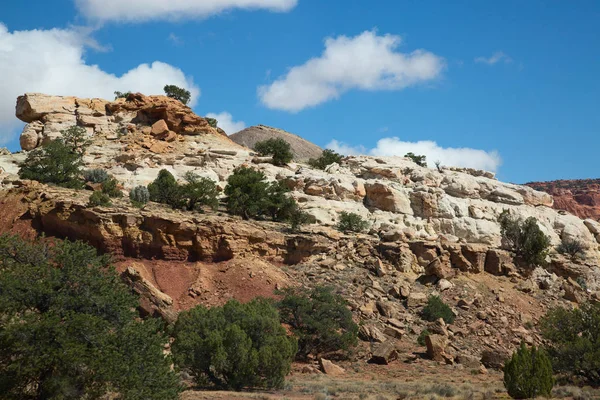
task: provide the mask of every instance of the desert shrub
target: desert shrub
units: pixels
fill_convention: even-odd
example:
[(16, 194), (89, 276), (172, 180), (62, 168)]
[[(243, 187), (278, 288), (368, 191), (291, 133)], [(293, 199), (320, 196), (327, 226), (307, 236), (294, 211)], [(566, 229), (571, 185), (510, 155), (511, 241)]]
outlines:
[(512, 217), (509, 212), (506, 210), (501, 213), (498, 220), (501, 227), (501, 234), (509, 246), (527, 263), (531, 265), (544, 265), (550, 243), (549, 237), (544, 234), (539, 227), (537, 221), (534, 217), (530, 217), (523, 221), (520, 219)]
[(362, 232), (368, 228), (368, 222), (363, 219), (359, 214), (344, 212), (344, 211), (339, 213), (339, 221), (337, 225), (337, 229), (343, 232)]
[(443, 301), (439, 296), (430, 296), (426, 305), (421, 312), (421, 316), (424, 320), (432, 322), (442, 318), (446, 323), (450, 324), (454, 322), (455, 317), (454, 313), (450, 307), (446, 304)]
[(138, 300), (110, 265), (108, 257), (98, 255), (95, 249), (81, 242), (58, 241), (51, 245), (42, 241), (27, 242), (18, 237), (5, 235), (0, 237), (0, 397), (4, 399), (95, 399), (113, 397), (125, 399), (176, 399), (180, 389), (177, 376), (170, 370), (171, 360), (162, 353), (167, 340), (161, 330), (161, 324), (155, 320), (140, 321), (135, 310)]
[(280, 166), (284, 165), (288, 163), (293, 159), (293, 155), (290, 144), (282, 138), (272, 138), (267, 140), (258, 142), (255, 145), (253, 149), (263, 156), (272, 156), (273, 162), (275, 165)]
[(430, 335), (430, 333), (427, 329), (423, 329), (425, 330), (422, 330), (417, 339), (417, 343), (422, 346), (425, 346), (426, 344), (426, 340), (425, 342), (426, 337)]
[(310, 159), (308, 163), (313, 167), (321, 170), (325, 170), (327, 166), (328, 166), (334, 163), (340, 164), (343, 158), (343, 156), (330, 149), (325, 149), (319, 158), (315, 159)]
[(426, 156), (424, 155), (415, 155), (414, 153), (410, 152), (406, 154), (403, 156), (410, 159), (418, 165), (422, 167), (427, 167)]
[(576, 258), (578, 256), (583, 255), (585, 249), (583, 243), (580, 241), (575, 239), (563, 238), (560, 245), (557, 246), (557, 251), (562, 254), (567, 255), (572, 258)]
[(150, 197), (150, 200), (158, 203), (171, 204), (176, 201), (179, 195), (179, 186), (174, 176), (166, 169), (162, 169), (155, 180), (148, 185), (148, 189)]
[(178, 100), (187, 106), (191, 98), (191, 93), (187, 90), (174, 85), (165, 85), (164, 88), (165, 95), (169, 97)]
[(213, 118), (205, 117), (206, 120), (211, 127), (216, 128), (217, 128), (218, 124), (218, 123), (217, 119)]
[(146, 186), (136, 186), (129, 192), (129, 197), (134, 206), (140, 207), (144, 205), (150, 201), (150, 194)]
[(288, 324), (298, 339), (298, 357), (304, 359), (309, 355), (318, 355), (325, 352), (346, 351), (357, 344), (358, 327), (354, 322), (346, 301), (329, 287), (316, 287), (308, 293), (298, 289), (286, 289), (281, 292), (285, 296), (277, 305), (281, 315), (282, 322)]
[(97, 183), (102, 183), (106, 181), (109, 177), (109, 175), (107, 171), (103, 169), (93, 169), (89, 170), (85, 170), (83, 173), (84, 179), (86, 182)]
[(523, 342), (519, 349), (513, 354), (511, 359), (506, 361), (504, 368), (504, 384), (508, 393), (512, 398), (519, 399), (526, 399), (535, 398), (541, 396), (550, 396), (554, 383), (552, 367), (550, 360), (544, 351), (535, 347), (528, 348)]
[(289, 221), (298, 210), (298, 206), (294, 199), (288, 195), (289, 189), (281, 182), (268, 183), (265, 176), (262, 172), (246, 167), (238, 167), (228, 179), (228, 183), (224, 192), (227, 197), (226, 203), (228, 212), (232, 214), (241, 216), (245, 219), (253, 218), (258, 219), (269, 217), (275, 221)]
[(302, 225), (308, 224), (316, 222), (316, 218), (310, 214), (301, 210), (298, 206), (290, 213), (289, 219), (290, 227), (291, 231), (298, 231)]
[(264, 299), (255, 299), (245, 305), (233, 300), (221, 307), (208, 308), (201, 306), (181, 313), (174, 327), (174, 339), (172, 349), (176, 363), (179, 367), (189, 370), (198, 383), (210, 382), (220, 388), (240, 390), (249, 387), (281, 387), (285, 377), (290, 371), (292, 361), (297, 347), (294, 339), (287, 336), (285, 329), (281, 325), (278, 313), (271, 303)]
[(114, 93), (115, 97), (115, 101), (116, 100), (120, 98), (127, 98), (131, 93), (130, 91), (126, 92), (115, 91)]
[(550, 356), (555, 371), (573, 379), (583, 379), (594, 385), (600, 385), (600, 303), (583, 303), (579, 308), (567, 309), (559, 307), (552, 309), (541, 319), (539, 326), (543, 337), (548, 341), (547, 350)]
[(179, 197), (179, 206), (176, 208), (185, 208), (188, 210), (200, 210), (202, 206), (208, 206), (214, 209), (218, 208), (218, 190), (214, 181), (208, 178), (198, 176), (198, 175), (191, 172), (187, 172), (184, 177), (186, 183), (181, 186)]
[(27, 157), (20, 166), (19, 175), (20, 178), (34, 180), (44, 183), (49, 183), (68, 188), (83, 188), (83, 182), (80, 177), (83, 164), (83, 155), (90, 142), (85, 139), (86, 133), (84, 128), (75, 126), (61, 132), (62, 136), (40, 148), (34, 150), (28, 153)]
[(102, 192), (112, 198), (119, 198), (123, 197), (123, 193), (122, 192), (118, 187), (119, 183), (118, 183), (117, 179), (112, 176), (109, 176), (102, 184)]
[(110, 197), (106, 194), (100, 191), (95, 191), (89, 196), (88, 206), (92, 207), (99, 206), (110, 206), (111, 202)]

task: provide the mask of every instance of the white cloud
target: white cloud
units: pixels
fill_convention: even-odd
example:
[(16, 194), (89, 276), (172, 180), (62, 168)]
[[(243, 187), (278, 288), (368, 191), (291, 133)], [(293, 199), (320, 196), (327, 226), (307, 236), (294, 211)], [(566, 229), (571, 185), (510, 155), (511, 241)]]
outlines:
[(27, 92), (39, 92), (55, 95), (71, 95), (81, 97), (96, 97), (108, 99), (114, 99), (113, 91), (137, 91), (147, 94), (162, 94), (164, 85), (171, 84), (186, 88), (192, 92), (192, 107), (200, 95), (200, 89), (179, 69), (165, 63), (156, 61), (151, 64), (142, 64), (119, 76), (105, 72), (99, 66), (87, 64), (84, 58), (85, 49), (95, 43), (80, 31), (55, 29), (48, 30), (15, 31), (9, 32), (6, 26), (0, 23), (0, 94), (0, 142), (8, 142), (12, 137), (18, 120), (14, 117), (16, 97)]
[(344, 93), (352, 89), (369, 90), (400, 90), (407, 87), (432, 80), (440, 76), (445, 64), (443, 58), (424, 50), (416, 50), (410, 53), (403, 53), (396, 51), (401, 42), (401, 37), (393, 35), (377, 35), (377, 31), (371, 30), (354, 37), (341, 36), (325, 39), (325, 49), (320, 56), (309, 60), (302, 65), (291, 68), (288, 73), (269, 85), (260, 86), (257, 91), (261, 101), (269, 108), (295, 112), (339, 97)]
[(489, 57), (477, 57), (475, 58), (475, 62), (480, 63), (484, 63), (489, 65), (493, 65), (499, 62), (510, 63), (513, 61), (511, 57), (501, 51), (498, 51), (494, 53)]
[(183, 19), (204, 18), (234, 9), (245, 9), (249, 10), (264, 9), (276, 12), (285, 12), (294, 8), (299, 0), (75, 0), (76, 5), (80, 12), (91, 20), (102, 21), (139, 22), (154, 20), (176, 20)]
[(433, 141), (405, 142), (396, 137), (379, 139), (375, 148), (367, 149), (363, 146), (351, 146), (333, 139), (326, 147), (346, 155), (356, 155), (363, 154), (377, 156), (403, 156), (410, 152), (419, 155), (425, 155), (427, 159), (429, 166), (432, 167), (435, 161), (440, 161), (441, 165), (448, 166), (473, 168), (496, 172), (501, 164), (501, 159), (498, 153), (495, 151), (488, 152), (483, 150), (468, 148), (443, 148)]
[(218, 123), (218, 127), (222, 129), (229, 135), (236, 133), (246, 128), (246, 124), (242, 121), (233, 121), (233, 117), (230, 113), (226, 112), (219, 113), (208, 113), (205, 117), (217, 119)]

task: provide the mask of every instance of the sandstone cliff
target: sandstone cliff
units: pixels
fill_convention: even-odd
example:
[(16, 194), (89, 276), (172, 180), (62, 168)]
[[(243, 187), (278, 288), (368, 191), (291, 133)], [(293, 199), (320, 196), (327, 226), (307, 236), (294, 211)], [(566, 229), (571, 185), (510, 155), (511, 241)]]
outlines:
[(600, 220), (600, 179), (584, 179), (582, 180), (562, 180), (546, 182), (533, 182), (525, 184), (537, 190), (546, 192), (553, 196), (555, 209), (567, 211), (583, 219), (589, 218), (597, 221)]
[[(564, 302), (579, 302), (590, 296), (600, 297), (600, 223), (555, 210), (552, 196), (529, 187), (500, 182), (484, 171), (424, 168), (403, 157), (350, 156), (320, 172), (300, 163), (277, 167), (221, 134), (188, 108), (165, 97), (136, 95), (115, 102), (28, 94), (18, 99), (17, 115), (27, 123), (22, 136), (23, 150), (30, 150), (57, 136), (60, 130), (74, 124), (86, 127), (93, 142), (84, 159), (88, 168), (103, 168), (119, 179), (124, 190), (151, 182), (164, 167), (180, 179), (188, 170), (214, 180), (222, 189), (235, 167), (249, 164), (264, 172), (268, 179), (284, 181), (304, 211), (313, 215), (317, 222), (294, 234), (282, 223), (244, 221), (221, 212), (204, 214), (176, 211), (154, 203), (141, 209), (133, 208), (126, 198), (115, 201), (112, 207), (87, 207), (88, 192), (55, 188), (19, 179), (16, 173), (25, 153), (0, 154), (0, 231), (82, 239), (115, 256), (127, 282), (144, 297), (143, 309), (172, 321), (177, 311), (198, 303), (219, 304), (234, 296), (244, 301), (255, 295), (271, 295), (275, 288), (292, 285), (332, 284), (349, 299), (357, 319), (365, 322), (362, 337), (376, 343), (409, 335), (411, 344), (425, 324), (416, 317), (429, 294), (441, 294), (454, 308), (458, 320), (452, 327), (430, 327), (453, 339), (453, 348), (444, 353), (452, 363), (461, 354), (480, 354), (484, 350), (512, 348), (523, 340), (534, 344), (541, 340), (534, 330), (522, 326), (528, 321), (535, 320), (550, 306)], [(512, 254), (504, 247), (497, 218), (504, 209), (521, 218), (534, 217), (555, 246), (564, 238), (581, 240), (586, 249), (584, 258), (569, 260), (552, 249), (546, 267), (532, 270), (515, 263)], [(364, 234), (342, 235), (334, 229), (340, 211), (357, 212), (370, 222), (370, 231)]]

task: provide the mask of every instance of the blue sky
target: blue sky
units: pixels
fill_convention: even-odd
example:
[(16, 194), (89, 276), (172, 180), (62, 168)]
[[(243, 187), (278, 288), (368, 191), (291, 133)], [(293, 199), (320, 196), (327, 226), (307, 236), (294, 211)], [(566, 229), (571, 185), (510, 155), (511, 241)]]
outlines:
[(281, 127), (325, 147), (329, 145), (346, 152), (402, 155), (408, 150), (428, 154), (428, 161), (495, 169), (500, 179), (518, 183), (535, 180), (598, 177), (597, 154), (600, 143), (600, 2), (594, 0), (562, 1), (522, 1), (284, 0), (182, 0), (173, 3), (160, 0), (52, 0), (5, 3), (0, 14), (0, 129), (0, 142), (16, 151), (21, 124), (13, 117), (15, 97), (27, 91), (106, 97), (114, 90), (138, 90), (157, 95), (165, 82), (192, 88), (196, 94), (193, 108), (199, 115), (218, 114), (225, 128), (234, 129), (259, 124)]

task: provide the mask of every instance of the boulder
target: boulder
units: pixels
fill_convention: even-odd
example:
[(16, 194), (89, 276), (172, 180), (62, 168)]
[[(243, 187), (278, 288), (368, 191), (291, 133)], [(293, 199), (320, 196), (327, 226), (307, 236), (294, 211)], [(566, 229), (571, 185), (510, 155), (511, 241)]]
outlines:
[(409, 215), (413, 213), (409, 199), (406, 194), (383, 183), (379, 182), (370, 182), (365, 184), (366, 197), (365, 202), (368, 207), (375, 208), (383, 211), (387, 211), (395, 213), (409, 214)]
[(374, 350), (372, 356), (368, 362), (381, 365), (386, 365), (398, 358), (398, 353), (396, 347), (396, 340), (389, 340), (377, 346)]
[(502, 369), (506, 360), (511, 356), (510, 352), (506, 349), (498, 347), (490, 349), (487, 349), (482, 352), (481, 359), (481, 363), (487, 368), (498, 369)]
[(161, 119), (153, 124), (151, 128), (151, 134), (154, 136), (159, 136), (167, 134), (169, 132), (169, 128), (165, 120)]
[(345, 373), (345, 370), (341, 367), (335, 364), (329, 360), (322, 358), (319, 359), (319, 364), (321, 368), (322, 371), (326, 374), (334, 377), (342, 375)]
[(125, 282), (131, 287), (133, 291), (140, 295), (140, 307), (145, 314), (152, 315), (156, 315), (162, 317), (168, 323), (174, 323), (177, 318), (177, 313), (173, 307), (173, 302), (172, 298), (158, 289), (150, 282), (143, 277), (138, 270), (130, 266), (123, 272), (122, 277)]
[(386, 341), (387, 337), (374, 325), (362, 325), (359, 329), (358, 335), (362, 340), (372, 342), (377, 342), (381, 343)]
[(428, 296), (424, 293), (418, 292), (413, 292), (408, 296), (407, 301), (407, 307), (412, 308), (414, 308), (422, 306), (426, 304), (428, 300)]
[(475, 356), (464, 354), (459, 354), (456, 358), (457, 363), (463, 365), (467, 368), (469, 368), (473, 370), (478, 370), (481, 366), (480, 358), (479, 358)]
[(506, 275), (511, 272), (516, 270), (513, 260), (512, 255), (508, 252), (503, 250), (495, 249), (489, 249), (486, 256), (485, 261), (485, 271), (491, 274), (499, 276)]
[(445, 361), (445, 349), (447, 345), (447, 337), (440, 335), (436, 334), (432, 334), (426, 336), (425, 340), (427, 349), (427, 354), (430, 359), (441, 362)]

